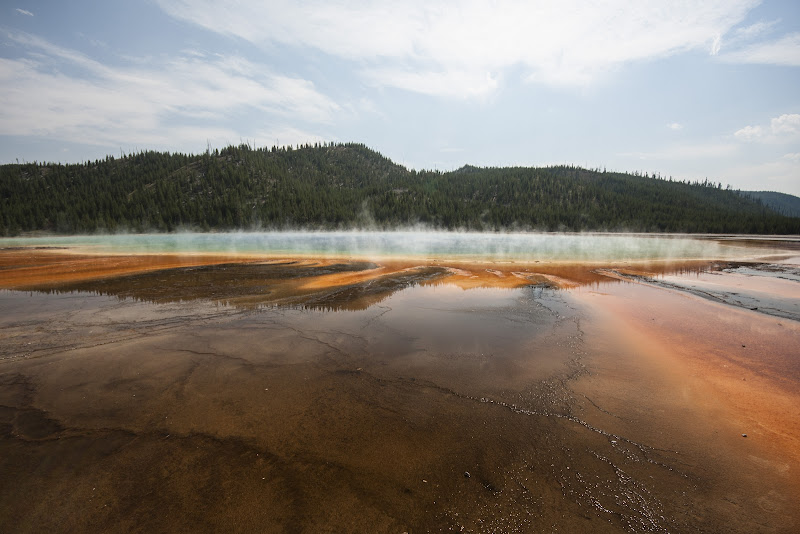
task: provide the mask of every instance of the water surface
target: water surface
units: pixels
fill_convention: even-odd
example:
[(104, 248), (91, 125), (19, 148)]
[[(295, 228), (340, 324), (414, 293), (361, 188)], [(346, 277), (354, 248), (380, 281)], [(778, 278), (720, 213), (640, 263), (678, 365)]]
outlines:
[(256, 531), (261, 532), (796, 532), (800, 435), (799, 321), (769, 311), (796, 309), (798, 279), (790, 243), (736, 238), (586, 234), (357, 233), (199, 234), (4, 239), (0, 245), (0, 299), (0, 532)]
[(349, 231), (345, 232), (260, 232), (148, 234), (37, 237), (0, 239), (0, 248), (17, 246), (68, 247), (78, 250), (99, 253), (210, 254), (309, 256), (452, 258), (494, 261), (541, 261), (608, 262), (655, 259), (730, 259), (753, 253), (745, 240), (722, 240), (682, 235), (654, 234), (552, 233), (474, 233), (415, 231), (382, 232)]

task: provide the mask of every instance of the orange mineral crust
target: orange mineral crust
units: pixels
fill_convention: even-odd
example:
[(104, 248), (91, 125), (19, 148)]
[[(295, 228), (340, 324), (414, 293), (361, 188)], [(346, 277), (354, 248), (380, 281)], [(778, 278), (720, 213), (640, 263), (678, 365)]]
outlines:
[(66, 249), (14, 248), (0, 250), (0, 288), (21, 288), (48, 286), (172, 269), (227, 264), (261, 264), (290, 263), (295, 266), (323, 266), (360, 263), (363, 267), (343, 273), (319, 274), (299, 285), (300, 289), (315, 289), (345, 286), (416, 268), (437, 268), (445, 271), (437, 283), (443, 281), (467, 289), (482, 287), (512, 288), (535, 284), (547, 284), (564, 288), (608, 282), (609, 277), (596, 271), (611, 267), (630, 269), (638, 273), (658, 274), (690, 271), (695, 272), (707, 267), (710, 262), (701, 260), (624, 262), (619, 264), (568, 262), (514, 262), (508, 261), (484, 262), (472, 260), (446, 260), (410, 258), (379, 258), (370, 263), (360, 258), (322, 257), (279, 257), (264, 255), (176, 254), (85, 254)]
[(47, 285), (131, 274), (166, 269), (224, 263), (233, 259), (226, 256), (158, 254), (124, 255), (102, 255), (73, 253), (68, 250), (43, 250), (22, 248), (0, 250), (0, 288), (13, 288), (31, 286)]
[[(800, 420), (797, 409), (800, 402), (800, 323), (650, 285), (629, 283), (606, 286), (600, 291), (578, 291), (574, 296), (593, 310), (593, 319), (587, 323), (587, 339), (594, 349), (586, 362), (591, 375), (575, 385), (577, 390), (620, 417), (611, 423), (667, 450), (681, 451), (686, 462), (700, 464), (717, 478), (716, 484), (708, 489), (719, 501), (719, 508), (735, 518), (749, 514), (745, 502), (750, 501), (773, 523), (789, 529), (800, 520), (793, 504), (800, 499)], [(719, 275), (716, 283), (724, 283), (724, 275)]]
[(245, 531), (254, 532), (733, 532), (797, 533), (800, 456), (798, 329), (794, 264), (717, 264), (711, 261), (567, 262), (392, 258), (185, 254), (90, 254), (64, 250), (15, 248), (0, 250), (0, 532), (133, 532)]

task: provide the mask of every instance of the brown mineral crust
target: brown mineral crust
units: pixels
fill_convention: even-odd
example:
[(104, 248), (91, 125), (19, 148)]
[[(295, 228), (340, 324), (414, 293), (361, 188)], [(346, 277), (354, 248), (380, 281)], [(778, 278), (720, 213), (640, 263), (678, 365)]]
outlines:
[[(158, 254), (87, 254), (64, 249), (14, 248), (0, 250), (0, 289), (24, 289), (36, 287), (55, 287), (64, 284), (152, 272), (162, 270), (228, 264), (271, 264), (292, 262), (296, 267), (311, 266), (321, 267), (345, 263), (363, 263), (366, 258), (352, 257), (315, 258), (299, 256), (290, 258), (264, 255)], [(595, 270), (610, 267), (607, 263), (602, 264), (571, 262), (491, 262), (451, 259), (446, 260), (409, 258), (380, 258), (373, 260), (377, 265), (364, 264), (364, 269), (349, 269), (308, 278), (296, 286), (300, 291), (360, 284), (381, 276), (421, 267), (440, 267), (449, 271), (446, 282), (467, 289), (482, 287), (512, 288), (538, 284), (566, 288), (607, 283), (610, 279)], [(709, 266), (709, 261), (692, 260), (681, 262), (666, 261), (626, 262), (611, 265), (651, 275), (681, 271), (698, 271)]]

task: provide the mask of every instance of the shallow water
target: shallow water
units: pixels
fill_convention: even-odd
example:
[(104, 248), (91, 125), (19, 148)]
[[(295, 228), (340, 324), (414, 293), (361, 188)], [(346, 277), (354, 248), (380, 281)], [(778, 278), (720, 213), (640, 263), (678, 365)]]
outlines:
[(339, 256), (370, 258), (383, 257), (452, 258), (493, 261), (504, 260), (527, 261), (566, 261), (575, 262), (643, 260), (648, 259), (728, 259), (742, 256), (748, 244), (742, 241), (706, 239), (684, 235), (532, 233), (485, 233), (413, 231), (381, 232), (352, 231), (348, 232), (247, 232), (225, 233), (134, 234), (0, 239), (0, 248), (17, 246), (64, 247), (99, 253), (159, 254), (170, 253), (308, 256), (324, 257)]
[[(793, 532), (800, 523), (797, 512), (800, 424), (795, 408), (800, 398), (795, 354), (800, 353), (800, 323), (694, 294), (713, 283), (715, 293), (793, 304), (792, 265), (700, 263), (609, 263), (604, 270), (595, 265), (508, 265), (483, 259), (480, 263), (415, 260), (395, 265), (346, 260), (265, 261), (223, 256), (198, 265), (141, 261), (125, 271), (126, 256), (100, 257), (50, 251), (5, 251), (21, 269), (37, 273), (83, 271), (80, 277), (19, 290), (0, 290), (0, 529), (4, 532), (145, 531), (374, 532), (458, 531), (477, 532)], [(777, 251), (737, 244), (728, 251), (738, 259)], [(3, 263), (6, 278), (17, 268)]]

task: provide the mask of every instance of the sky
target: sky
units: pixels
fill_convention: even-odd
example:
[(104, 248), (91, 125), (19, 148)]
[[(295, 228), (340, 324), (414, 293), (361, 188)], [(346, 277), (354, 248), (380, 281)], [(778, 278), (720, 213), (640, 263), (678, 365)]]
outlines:
[(45, 1), (1, 0), (0, 5), (0, 164), (19, 161), (80, 162), (144, 150), (196, 153), (239, 143), (261, 146), (331, 142), (361, 142), (408, 168), (450, 170), (466, 165), (491, 166), (568, 164), (626, 172), (640, 171), (681, 180), (708, 180), (744, 190), (775, 190), (800, 196), (800, 4), (797, 0), (479, 1), (241, 0)]

